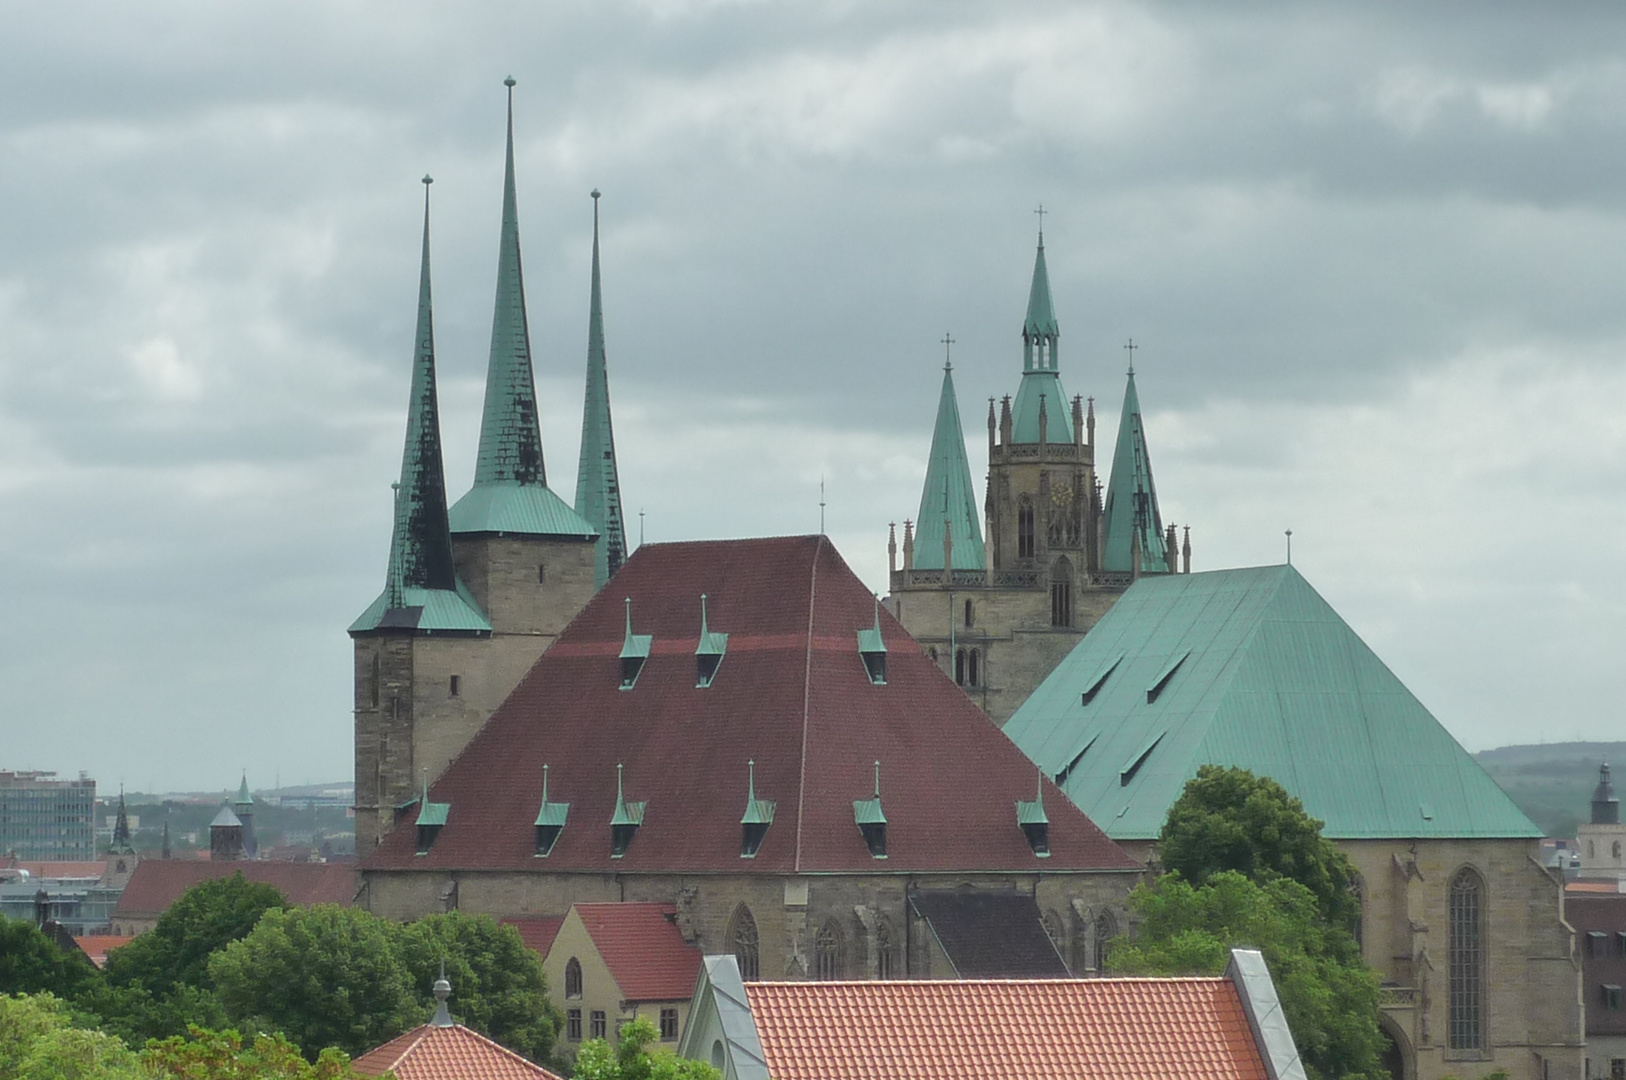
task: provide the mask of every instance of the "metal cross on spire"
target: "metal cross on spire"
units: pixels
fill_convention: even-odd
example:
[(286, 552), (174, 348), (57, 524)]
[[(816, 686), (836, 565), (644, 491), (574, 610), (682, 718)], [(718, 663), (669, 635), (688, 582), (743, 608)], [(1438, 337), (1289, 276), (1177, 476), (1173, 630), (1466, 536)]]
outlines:
[(1129, 357), (1128, 374), (1132, 376), (1134, 373), (1134, 362), (1133, 360), (1134, 350), (1141, 347), (1135, 344), (1131, 337), (1124, 347), (1129, 353)]
[(939, 341), (945, 345), (945, 371), (952, 370), (951, 357), (951, 353), (952, 345), (956, 342), (946, 330), (945, 337)]
[(1034, 212), (1039, 218), (1039, 236), (1040, 242), (1042, 245), (1043, 229), (1043, 218), (1047, 212), (1041, 202)]

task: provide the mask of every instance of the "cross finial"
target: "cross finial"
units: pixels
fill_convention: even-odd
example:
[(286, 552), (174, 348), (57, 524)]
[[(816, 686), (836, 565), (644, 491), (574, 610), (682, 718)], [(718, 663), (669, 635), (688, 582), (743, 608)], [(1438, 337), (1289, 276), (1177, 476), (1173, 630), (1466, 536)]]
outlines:
[(1287, 564), (1291, 566), (1291, 545), (1292, 529), (1285, 529)]
[(1039, 241), (1042, 246), (1043, 234), (1043, 217), (1047, 212), (1041, 203), (1033, 212), (1039, 217)]
[(819, 503), (820, 511), (820, 535), (825, 535), (825, 510), (826, 506), (825, 489), (825, 477), (821, 474), (820, 489), (820, 499)]
[(951, 357), (951, 353), (952, 345), (956, 342), (946, 330), (945, 337), (939, 342), (945, 345), (945, 371), (952, 370)]
[(1128, 375), (1134, 375), (1134, 362), (1133, 360), (1134, 350), (1140, 347), (1135, 344), (1131, 337), (1124, 347), (1128, 351), (1129, 355)]

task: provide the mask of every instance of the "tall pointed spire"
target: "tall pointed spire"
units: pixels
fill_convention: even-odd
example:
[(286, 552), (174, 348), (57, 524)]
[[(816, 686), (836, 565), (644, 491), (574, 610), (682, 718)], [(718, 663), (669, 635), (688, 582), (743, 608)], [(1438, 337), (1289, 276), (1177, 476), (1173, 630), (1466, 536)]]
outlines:
[(611, 417), (603, 323), (600, 269), (599, 221), (599, 190), (591, 191), (594, 209), (587, 370), (575, 506), (576, 512), (599, 533), (595, 556), (595, 587), (602, 587), (628, 556)]
[(946, 362), (931, 450), (914, 539), (915, 569), (944, 569), (945, 532), (953, 540), (949, 551), (953, 570), (983, 570), (984, 549), (977, 501), (973, 487), (952, 375), (952, 364)]
[[(490, 629), (468, 598), (460, 596), (452, 552), (438, 414), (430, 275), (429, 189), (432, 179), (425, 175), (424, 225), (416, 334), (406, 434), (399, 482), (395, 485), (394, 520), (385, 591), (350, 628), (353, 633), (383, 628)], [(451, 594), (445, 603), (427, 603), (426, 594)]]
[(1167, 570), (1165, 536), (1152, 473), (1133, 370), (1128, 373), (1126, 389), (1109, 482), (1103, 510), (1102, 568), (1109, 571), (1130, 572), (1134, 569), (1134, 554), (1138, 545), (1141, 559), (1140, 570), (1149, 574)]
[(517, 214), (513, 113), (513, 77), (505, 79), (508, 94), (504, 188), (495, 305), (484, 405), (473, 488), (450, 509), (451, 529), (457, 533), (500, 533), (526, 535), (596, 536), (594, 530), (548, 489), (530, 347)]
[(121, 784), (117, 815), (109, 849), (112, 854), (129, 854), (134, 852), (128, 819), (124, 792)]
[(1016, 443), (1038, 443), (1040, 430), (1039, 415), (1044, 412), (1048, 421), (1047, 442), (1068, 443), (1074, 440), (1072, 424), (1066, 405), (1069, 400), (1059, 379), (1058, 366), (1059, 327), (1055, 316), (1046, 263), (1042, 230), (1039, 235), (1028, 305), (1023, 326), (1023, 375), (1013, 407), (1013, 429), (1009, 440)]

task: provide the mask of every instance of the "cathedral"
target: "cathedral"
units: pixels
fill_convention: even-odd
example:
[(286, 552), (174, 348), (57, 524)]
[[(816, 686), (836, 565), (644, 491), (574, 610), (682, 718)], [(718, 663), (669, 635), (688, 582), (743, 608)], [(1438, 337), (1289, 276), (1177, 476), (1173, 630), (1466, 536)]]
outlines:
[(1094, 399), (1066, 398), (1059, 370), (1059, 332), (1040, 232), (1023, 333), (1023, 370), (1014, 401), (1008, 395), (988, 408), (988, 471), (982, 516), (977, 509), (950, 363), (946, 363), (926, 477), (917, 517), (904, 522), (901, 567), (895, 525), (888, 541), (890, 610), (994, 722), (1002, 725), (1139, 575), (1190, 572), (1189, 526), (1178, 548), (1175, 525), (1163, 526), (1131, 363), (1109, 479), (1103, 500), (1095, 462)]

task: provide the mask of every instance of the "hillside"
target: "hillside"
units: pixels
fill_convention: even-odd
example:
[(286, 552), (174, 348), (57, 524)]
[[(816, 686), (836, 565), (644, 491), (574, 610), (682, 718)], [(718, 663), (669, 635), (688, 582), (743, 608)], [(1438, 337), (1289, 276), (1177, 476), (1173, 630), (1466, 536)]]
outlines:
[(1574, 837), (1576, 824), (1588, 820), (1590, 800), (1602, 762), (1626, 763), (1626, 742), (1571, 742), (1501, 747), (1476, 754), (1476, 759), (1531, 819), (1549, 836)]

